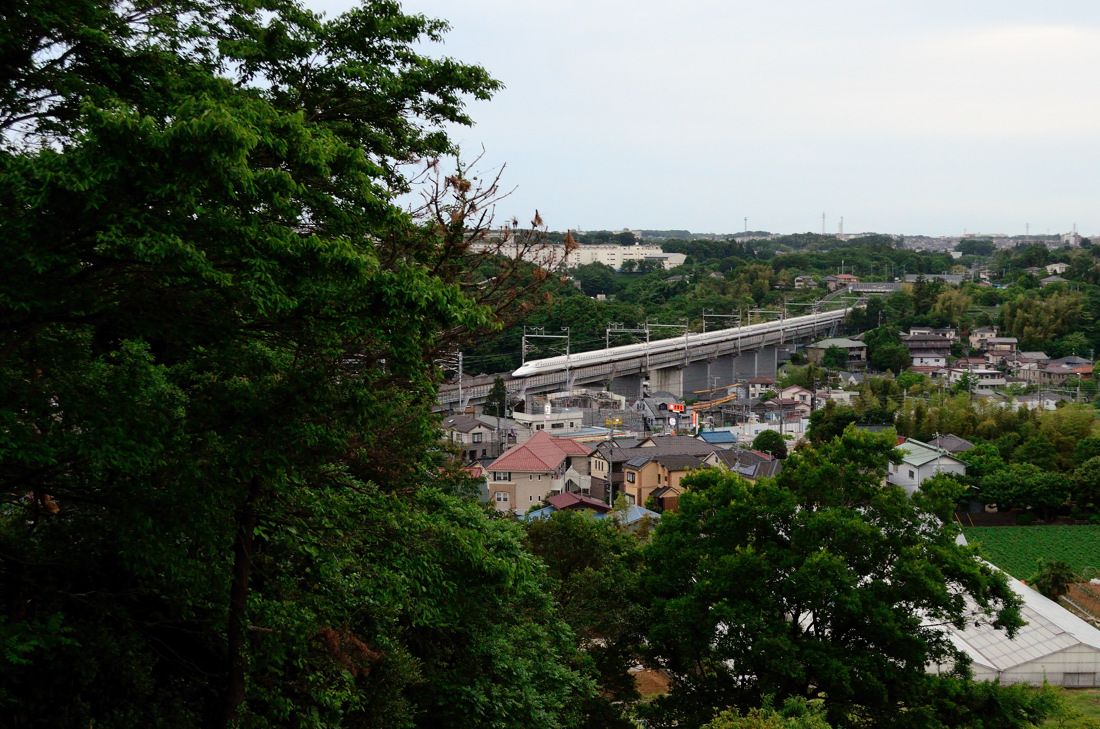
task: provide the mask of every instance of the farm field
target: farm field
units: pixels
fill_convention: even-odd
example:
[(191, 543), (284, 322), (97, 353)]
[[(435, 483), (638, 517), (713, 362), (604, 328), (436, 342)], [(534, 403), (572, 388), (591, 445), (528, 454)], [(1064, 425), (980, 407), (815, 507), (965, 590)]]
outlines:
[(980, 545), (983, 553), (988, 560), (1017, 579), (1026, 580), (1036, 571), (1037, 560), (1042, 557), (1064, 560), (1080, 575), (1088, 566), (1100, 569), (1100, 525), (1067, 527), (1061, 526), (993, 527), (964, 527), (963, 531), (969, 543)]
[(1067, 715), (1051, 718), (1044, 722), (1041, 726), (1053, 729), (1095, 729), (1100, 726), (1100, 689), (1063, 690), (1068, 706)]

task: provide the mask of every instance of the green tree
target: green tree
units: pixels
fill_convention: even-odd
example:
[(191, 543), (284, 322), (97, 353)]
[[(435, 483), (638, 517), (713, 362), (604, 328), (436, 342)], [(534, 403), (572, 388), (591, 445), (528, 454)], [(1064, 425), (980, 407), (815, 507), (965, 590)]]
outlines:
[(493, 386), (486, 398), (483, 412), (487, 415), (498, 417), (507, 417), (508, 413), (508, 393), (504, 382), (502, 378), (498, 376), (494, 378)]
[(1051, 472), (1029, 463), (1011, 463), (1008, 468), (992, 472), (983, 478), (980, 485), (983, 500), (989, 503), (994, 503), (1001, 508), (1037, 508), (1042, 514), (1044, 519), (1049, 520), (1053, 510), (1068, 499), (1071, 488), (1071, 483), (1068, 478), (1061, 474)]
[(639, 698), (633, 675), (628, 670), (638, 662), (639, 629), (645, 619), (635, 595), (641, 560), (641, 543), (635, 535), (625, 532), (614, 518), (597, 519), (589, 512), (566, 510), (554, 512), (549, 518), (530, 520), (526, 525), (527, 542), (532, 553), (544, 562), (552, 585), (551, 593), (560, 607), (560, 613), (573, 630), (578, 650), (588, 661), (589, 671), (600, 687), (600, 696), (590, 698), (585, 705), (587, 727), (633, 727), (622, 714), (622, 707)]
[(753, 484), (728, 473), (705, 471), (693, 475), (675, 513), (664, 515), (647, 550), (643, 591), (650, 603), (648, 642), (655, 661), (673, 676), (672, 692), (653, 703), (653, 714), (659, 726), (704, 724), (723, 707), (757, 707), (763, 697), (824, 696), (832, 724), (855, 725), (908, 721), (900, 706), (920, 706), (947, 723), (954, 710), (947, 702), (928, 702), (940, 681), (925, 672), (929, 662), (946, 663), (964, 672), (964, 660), (932, 622), (967, 623), (969, 610), (958, 595), (968, 593), (995, 624), (1012, 632), (1021, 625), (1017, 601), (1003, 576), (975, 559), (976, 550), (955, 544), (958, 529), (950, 518), (963, 487), (944, 478), (911, 499), (898, 487), (883, 484), (887, 465), (898, 458), (891, 435), (873, 435), (850, 428), (825, 445), (793, 451), (777, 481), (763, 479)]
[(1054, 559), (1040, 558), (1037, 562), (1037, 571), (1030, 579), (1030, 584), (1043, 595), (1055, 601), (1069, 590), (1069, 587), (1080, 579), (1067, 562)]
[(840, 347), (832, 344), (824, 353), (822, 363), (824, 367), (837, 370), (843, 370), (847, 368), (848, 364), (848, 358), (847, 351)]
[(0, 478), (6, 507), (0, 515), (4, 653), (0, 660), (0, 712), (18, 726), (468, 726), (563, 726), (574, 722), (592, 684), (572, 667), (573, 639), (554, 611), (539, 564), (524, 550), (518, 526), (488, 519), (479, 505), (453, 495), (458, 485), (442, 466), (433, 419), (437, 356), (491, 326), (493, 313), (514, 302), (506, 260), (470, 258), (470, 241), (487, 233), (471, 216), (492, 196), (462, 174), (440, 175), (425, 218), (413, 219), (393, 202), (408, 186), (402, 165), (453, 151), (444, 125), (468, 123), (463, 100), (488, 97), (499, 85), (480, 68), (422, 54), (419, 43), (439, 40), (447, 26), (378, 0), (328, 21), (284, 0), (253, 3), (188, 0), (151, 4), (80, 0), (56, 6), (20, 0), (5, 5), (0, 43), (0, 217), (3, 221), (0, 336)]
[(787, 449), (786, 442), (782, 435), (776, 431), (772, 430), (764, 430), (755, 437), (752, 443), (752, 448), (758, 451), (771, 454), (780, 459), (786, 458), (787, 454)]
[(589, 296), (596, 296), (597, 294), (612, 295), (616, 292), (615, 273), (613, 268), (606, 264), (598, 262), (580, 265), (573, 269), (572, 273), (579, 283), (582, 291)]
[(1074, 486), (1074, 496), (1079, 505), (1095, 505), (1100, 503), (1100, 455), (1088, 459), (1074, 470), (1072, 478)]

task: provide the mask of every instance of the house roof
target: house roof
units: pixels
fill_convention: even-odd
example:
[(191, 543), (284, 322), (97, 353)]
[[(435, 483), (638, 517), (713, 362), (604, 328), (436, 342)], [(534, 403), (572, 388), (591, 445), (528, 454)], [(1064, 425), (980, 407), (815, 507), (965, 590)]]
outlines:
[(748, 384), (770, 385), (776, 383), (776, 379), (771, 377), (756, 377), (748, 380)]
[(705, 431), (698, 436), (708, 444), (717, 444), (734, 443), (738, 442), (736, 435), (729, 431)]
[(488, 428), (489, 426), (477, 419), (466, 415), (459, 414), (446, 417), (443, 421), (443, 428), (449, 430), (455, 430), (460, 432), (467, 433), (477, 428)]
[(909, 439), (897, 446), (903, 455), (903, 463), (918, 467), (941, 458), (947, 458), (961, 464), (962, 462), (948, 454), (945, 450), (913, 439)]
[(835, 346), (846, 349), (857, 348), (862, 348), (867, 346), (864, 342), (846, 338), (830, 338), (808, 345), (808, 348), (821, 349), (827, 349), (832, 346)]
[(774, 477), (782, 470), (782, 461), (770, 455), (758, 451), (736, 448), (732, 449), (715, 451), (714, 455), (723, 465), (747, 478), (754, 480), (763, 477)]
[(625, 466), (634, 469), (639, 469), (651, 462), (655, 462), (667, 470), (672, 471), (681, 471), (693, 468), (702, 468), (707, 466), (702, 459), (696, 455), (663, 453), (646, 453), (643, 452), (625, 462)]
[(552, 471), (557, 469), (568, 455), (589, 455), (593, 449), (570, 440), (552, 437), (546, 430), (536, 432), (528, 441), (506, 452), (489, 466), (489, 470), (502, 471)]
[(546, 499), (547, 503), (559, 510), (570, 509), (589, 509), (601, 513), (605, 513), (611, 510), (611, 507), (597, 499), (579, 494), (569, 493), (560, 493)]
[(957, 436), (953, 434), (947, 434), (936, 438), (930, 441), (930, 445), (943, 449), (953, 454), (963, 452), (974, 448), (974, 444), (969, 441)]
[(660, 513), (649, 510), (637, 505), (631, 505), (624, 511), (616, 511), (611, 513), (611, 517), (623, 525), (629, 525), (647, 518), (659, 521), (661, 517)]

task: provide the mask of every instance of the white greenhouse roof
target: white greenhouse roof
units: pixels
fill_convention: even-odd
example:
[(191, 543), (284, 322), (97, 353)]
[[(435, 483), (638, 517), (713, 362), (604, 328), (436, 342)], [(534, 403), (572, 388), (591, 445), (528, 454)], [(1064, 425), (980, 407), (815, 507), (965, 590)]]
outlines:
[(948, 627), (953, 644), (971, 658), (976, 666), (984, 666), (1001, 672), (1076, 646), (1082, 646), (1097, 652), (1100, 661), (1100, 631), (1088, 623), (1019, 581), (1009, 577), (1009, 585), (1022, 601), (1021, 616), (1026, 623), (1011, 640), (1003, 630), (994, 629), (988, 620), (982, 620), (980, 625), (971, 625), (961, 631)]

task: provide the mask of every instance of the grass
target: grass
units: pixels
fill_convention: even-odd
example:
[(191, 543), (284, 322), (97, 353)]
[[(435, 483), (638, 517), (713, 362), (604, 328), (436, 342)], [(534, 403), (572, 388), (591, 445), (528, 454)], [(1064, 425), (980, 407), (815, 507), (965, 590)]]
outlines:
[(986, 558), (991, 562), (1017, 579), (1028, 580), (1037, 568), (1036, 564), (1039, 558), (1064, 560), (1080, 575), (1087, 567), (1100, 568), (1100, 525), (1066, 527), (964, 527), (963, 532), (970, 544), (979, 544)]
[(1067, 701), (1067, 716), (1053, 717), (1045, 721), (1041, 726), (1047, 729), (1095, 729), (1100, 726), (1100, 689), (1076, 689), (1063, 691)]

